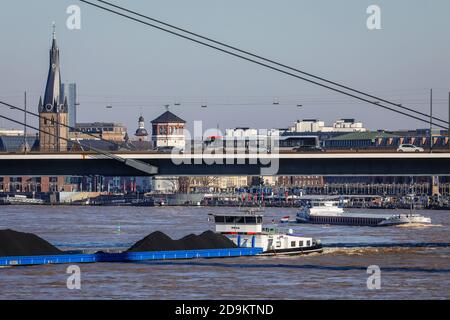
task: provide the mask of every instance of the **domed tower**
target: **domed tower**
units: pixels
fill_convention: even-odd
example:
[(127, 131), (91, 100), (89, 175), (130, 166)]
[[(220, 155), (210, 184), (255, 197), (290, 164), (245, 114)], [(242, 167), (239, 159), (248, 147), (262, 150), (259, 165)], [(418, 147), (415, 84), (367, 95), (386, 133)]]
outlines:
[(136, 136), (138, 141), (148, 141), (148, 133), (146, 129), (145, 128), (145, 121), (142, 115), (141, 115), (138, 120), (138, 129), (136, 130), (135, 135)]
[(52, 46), (50, 50), (50, 64), (43, 102), (40, 97), (38, 109), (40, 117), (39, 122), (40, 133), (39, 131), (40, 151), (67, 151), (67, 146), (68, 132), (67, 124), (68, 126), (68, 108), (67, 99), (63, 99), (61, 92), (61, 80), (60, 71), (59, 48), (57, 47), (55, 35), (55, 27), (53, 24), (53, 35)]

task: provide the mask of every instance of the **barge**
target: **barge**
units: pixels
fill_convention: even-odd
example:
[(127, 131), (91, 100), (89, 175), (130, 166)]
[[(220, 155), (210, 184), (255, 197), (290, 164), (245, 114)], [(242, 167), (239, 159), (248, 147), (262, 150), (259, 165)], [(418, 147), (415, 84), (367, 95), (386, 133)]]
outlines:
[(0, 267), (37, 265), (50, 264), (96, 263), (105, 262), (130, 262), (168, 260), (189, 259), (210, 258), (223, 258), (232, 257), (253, 256), (262, 253), (262, 248), (228, 248), (226, 249), (212, 249), (190, 250), (162, 251), (136, 252), (106, 253), (80, 254), (69, 254), (29, 256), (10, 256), (0, 257)]
[(343, 208), (339, 207), (339, 201), (314, 201), (309, 205), (296, 214), (296, 223), (303, 223), (321, 224), (338, 225), (361, 226), (389, 226), (413, 223), (422, 224), (431, 224), (431, 218), (417, 214), (410, 213), (406, 214), (381, 214), (353, 213), (345, 212)]

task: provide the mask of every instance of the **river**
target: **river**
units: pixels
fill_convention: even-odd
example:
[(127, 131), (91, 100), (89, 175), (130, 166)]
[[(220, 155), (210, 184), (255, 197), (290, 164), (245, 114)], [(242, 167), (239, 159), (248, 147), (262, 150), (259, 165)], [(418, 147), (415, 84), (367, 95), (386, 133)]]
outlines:
[[(0, 268), (0, 299), (348, 299), (450, 299), (450, 211), (418, 211), (432, 218), (432, 226), (396, 227), (379, 228), (313, 225), (292, 225), (296, 232), (322, 240), (325, 248), (324, 253), (301, 256), (251, 257), (128, 263), (113, 263), (81, 264), (81, 290), (68, 290), (66, 284), (68, 275), (66, 271), (67, 265), (53, 265)], [(236, 210), (232, 208), (174, 207), (104, 207), (44, 206), (0, 206), (0, 229), (10, 228), (18, 231), (31, 232), (62, 248), (68, 249), (80, 247), (102, 248), (113, 247), (125, 248), (153, 231), (160, 230), (175, 238), (179, 238), (190, 233), (198, 233), (214, 227), (208, 219), (208, 213)], [(373, 265), (380, 266), (381, 289), (369, 290), (367, 286), (367, 267)], [(295, 216), (296, 208), (266, 208), (265, 213), (266, 222), (277, 221), (284, 215)], [(370, 213), (394, 213), (394, 211), (371, 210)]]

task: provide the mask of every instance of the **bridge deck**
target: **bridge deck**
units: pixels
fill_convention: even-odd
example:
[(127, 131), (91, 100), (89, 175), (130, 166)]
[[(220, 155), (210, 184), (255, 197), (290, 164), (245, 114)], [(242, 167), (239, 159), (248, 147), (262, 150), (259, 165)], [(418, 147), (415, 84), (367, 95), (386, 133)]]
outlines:
[[(125, 160), (138, 160), (156, 168), (155, 174), (169, 176), (234, 176), (238, 175), (255, 176), (268, 175), (363, 176), (450, 176), (450, 152), (429, 153), (365, 152), (318, 152), (314, 153), (247, 154), (180, 154), (174, 155), (167, 153), (113, 153), (114, 157), (118, 156)], [(71, 175), (80, 176), (96, 175), (111, 176), (143, 176), (150, 175), (140, 171), (140, 167), (133, 167), (104, 155), (89, 153), (29, 153), (27, 154), (0, 154), (0, 176), (67, 176)]]

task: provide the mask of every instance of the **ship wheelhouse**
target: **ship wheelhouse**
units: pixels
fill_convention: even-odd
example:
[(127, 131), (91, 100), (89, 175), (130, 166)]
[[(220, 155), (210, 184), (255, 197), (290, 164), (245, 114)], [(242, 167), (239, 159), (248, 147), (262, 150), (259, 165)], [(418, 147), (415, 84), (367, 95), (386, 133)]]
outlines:
[(216, 230), (216, 232), (227, 234), (260, 234), (262, 231), (263, 215), (255, 212), (241, 213), (226, 214), (214, 215), (214, 219)]

